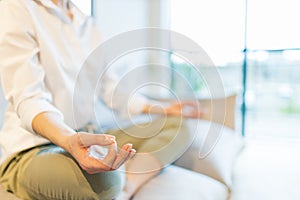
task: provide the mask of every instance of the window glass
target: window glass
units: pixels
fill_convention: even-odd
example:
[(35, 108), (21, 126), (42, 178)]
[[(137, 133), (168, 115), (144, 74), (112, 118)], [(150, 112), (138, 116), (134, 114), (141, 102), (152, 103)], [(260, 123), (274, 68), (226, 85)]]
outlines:
[(256, 51), (248, 54), (248, 79), (246, 97), (247, 113), (246, 134), (250, 136), (271, 136), (286, 137), (296, 139), (300, 139), (299, 131), (300, 127), (299, 119), (300, 121), (300, 51), (282, 50), (284, 51)]
[[(188, 0), (184, 1), (180, 0), (171, 0), (170, 3), (171, 13), (170, 22), (172, 30), (184, 35), (197, 43), (208, 55), (214, 64), (214, 66), (202, 66), (200, 71), (204, 70), (205, 74), (209, 74), (210, 68), (213, 67), (217, 67), (223, 82), (223, 86), (226, 94), (234, 92), (238, 92), (241, 90), (242, 76), (243, 51), (244, 45), (244, 33), (245, 5), (244, 1), (236, 0), (230, 0), (226, 1), (222, 0), (212, 0), (208, 1), (204, 0)], [(199, 97), (210, 97), (211, 92), (208, 88), (204, 80), (210, 77), (194, 77), (195, 73), (194, 74), (187, 63), (180, 62), (171, 55), (171, 64), (174, 69), (183, 73), (190, 80), (194, 90), (199, 91)], [(193, 54), (197, 53), (190, 49), (179, 50), (182, 51), (189, 52)], [(177, 83), (177, 80), (173, 80), (172, 83)]]
[(297, 0), (248, 0), (248, 24), (247, 22), (248, 30), (248, 40), (247, 44), (249, 49), (272, 49), (295, 48), (300, 48), (300, 28), (299, 24), (300, 18), (299, 5), (299, 1)]
[(212, 59), (216, 65), (221, 66), (228, 65), (228, 63), (237, 62), (241, 62), (242, 56), (241, 52), (244, 46), (244, 1), (236, 0), (209, 0), (211, 1), (203, 0), (173, 0), (170, 2), (171, 6), (171, 26), (172, 30), (176, 31), (190, 38), (196, 42), (205, 50)]

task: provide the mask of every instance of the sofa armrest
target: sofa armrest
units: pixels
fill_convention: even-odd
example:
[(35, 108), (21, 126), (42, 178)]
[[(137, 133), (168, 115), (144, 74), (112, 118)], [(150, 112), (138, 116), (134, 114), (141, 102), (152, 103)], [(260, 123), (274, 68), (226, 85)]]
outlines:
[(200, 120), (188, 120), (188, 126), (190, 130), (196, 130), (197, 132), (194, 139), (189, 147), (178, 160), (174, 162), (174, 166), (175, 165), (198, 172), (205, 175), (209, 176), (225, 184), (230, 189), (232, 185), (232, 170), (236, 159), (242, 149), (244, 145), (244, 141), (241, 135), (237, 133), (231, 129), (216, 123)]
[(205, 108), (206, 112), (202, 120), (195, 120), (191, 119), (187, 120), (189, 130), (192, 132), (196, 132), (192, 142), (188, 149), (185, 152), (174, 164), (209, 176), (225, 184), (230, 188), (232, 184), (232, 171), (234, 163), (244, 145), (244, 140), (242, 136), (234, 130), (235, 126), (235, 116), (236, 94), (224, 98), (214, 99), (200, 99), (201, 106)]
[(233, 93), (233, 94), (227, 96), (223, 98), (217, 98), (213, 99), (209, 98), (203, 98), (199, 99), (201, 107), (205, 108), (205, 112), (203, 118), (201, 119), (217, 123), (223, 125), (232, 129), (235, 129), (235, 120), (236, 102), (237, 94)]

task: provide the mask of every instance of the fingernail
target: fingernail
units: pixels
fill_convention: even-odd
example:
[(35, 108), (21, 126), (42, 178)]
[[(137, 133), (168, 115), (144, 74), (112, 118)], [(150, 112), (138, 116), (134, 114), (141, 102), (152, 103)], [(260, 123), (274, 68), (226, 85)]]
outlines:
[(129, 143), (125, 145), (124, 144), (123, 149), (127, 151), (128, 150), (132, 148), (132, 144), (130, 143)]
[(113, 143), (115, 143), (115, 139), (114, 138), (110, 138), (110, 141)]
[(109, 142), (114, 143), (115, 142), (115, 138), (109, 137), (110, 136), (105, 136), (105, 142)]
[(131, 149), (131, 153), (136, 153), (136, 150), (135, 149)]

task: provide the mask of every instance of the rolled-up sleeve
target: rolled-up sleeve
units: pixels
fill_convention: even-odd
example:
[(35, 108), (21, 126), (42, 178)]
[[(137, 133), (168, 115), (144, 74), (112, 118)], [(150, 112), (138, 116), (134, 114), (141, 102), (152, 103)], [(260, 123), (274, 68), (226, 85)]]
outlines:
[(16, 5), (6, 5), (10, 1), (1, 2), (0, 10), (1, 14), (0, 22), (1, 26), (0, 33), (0, 73), (3, 90), (5, 97), (14, 108), (21, 121), (23, 126), (29, 131), (34, 132), (32, 128), (32, 121), (39, 113), (46, 112), (54, 112), (63, 117), (61, 113), (52, 103), (52, 98), (51, 94), (47, 89), (45, 85), (45, 72), (39, 61), (39, 55), (40, 51), (37, 43), (35, 37), (34, 27), (31, 23), (31, 18), (26, 9)]

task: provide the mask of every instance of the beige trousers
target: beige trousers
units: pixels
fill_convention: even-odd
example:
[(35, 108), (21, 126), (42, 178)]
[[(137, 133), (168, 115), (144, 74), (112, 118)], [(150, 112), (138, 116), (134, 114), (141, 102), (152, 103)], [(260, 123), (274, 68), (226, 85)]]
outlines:
[[(16, 154), (0, 166), (0, 182), (6, 189), (22, 199), (29, 200), (86, 200), (102, 199), (100, 200), (112, 199), (122, 190), (125, 180), (125, 173), (120, 170), (109, 172), (104, 172), (91, 175), (82, 170), (71, 156), (61, 148), (52, 144), (48, 144), (23, 151)], [(158, 119), (151, 123), (143, 124), (132, 126), (123, 130), (113, 130), (106, 133), (116, 135), (118, 144), (121, 146), (126, 143), (133, 143), (135, 149), (137, 149), (137, 154), (148, 153), (152, 154), (165, 166), (177, 159), (184, 151), (192, 138), (183, 119), (173, 117), (165, 119)]]

